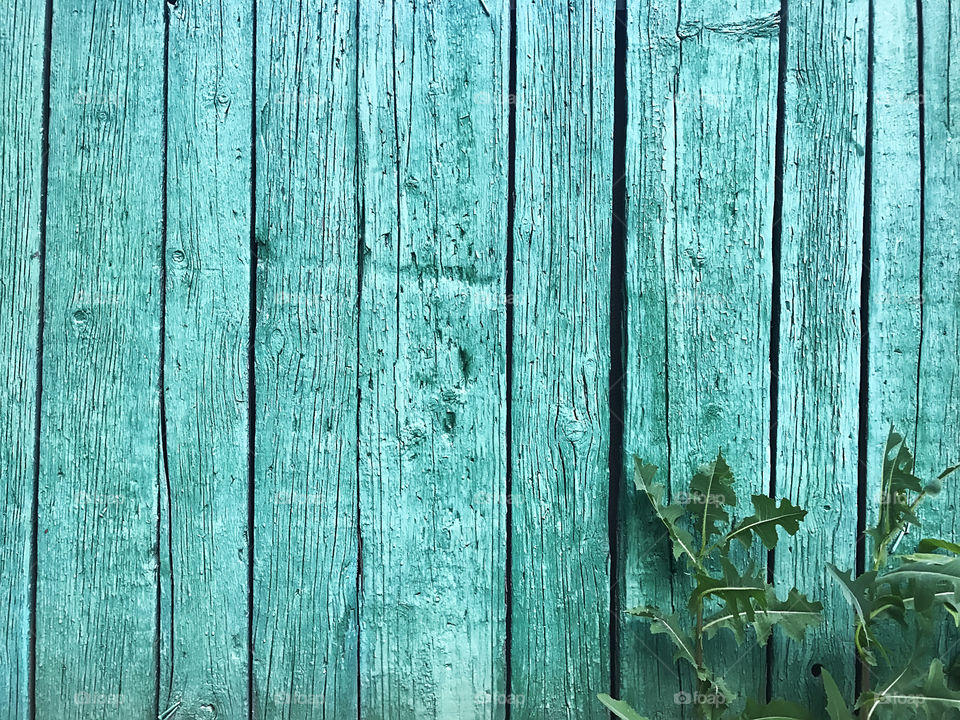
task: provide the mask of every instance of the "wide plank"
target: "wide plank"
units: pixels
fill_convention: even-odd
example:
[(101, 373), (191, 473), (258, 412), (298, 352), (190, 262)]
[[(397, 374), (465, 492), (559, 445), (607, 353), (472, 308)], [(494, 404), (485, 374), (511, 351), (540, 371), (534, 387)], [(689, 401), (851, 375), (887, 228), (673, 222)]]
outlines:
[(505, 284), (507, 184), (509, 6), (504, 0), (461, 3), (362, 2), (360, 22), (360, 101), (362, 182), (364, 187), (360, 351), (360, 509), (362, 556), (360, 675), (362, 716), (380, 719), (503, 718), (505, 710), (506, 438), (506, 323)]
[(50, 88), (49, 174), (47, 192), (45, 311), (39, 481), (36, 629), (36, 717), (95, 719), (119, 717), (144, 720), (156, 717), (158, 471), (160, 455), (159, 380), (161, 303), (161, 223), (163, 160), (163, 96), (164, 8), (161, 3), (109, 4), (56, 0), (53, 5)]
[(45, 16), (43, 4), (26, 0), (17, 0), (0, 6), (0, 204), (0, 329), (0, 497), (6, 510), (0, 526), (0, 606), (3, 610), (3, 621), (0, 625), (0, 720), (16, 720), (30, 715), (29, 685), (30, 575), (34, 502), (38, 332), (40, 308), (41, 199)]
[(165, 481), (161, 483), (161, 598), (160, 711), (177, 709), (177, 716), (246, 718), (248, 705), (248, 647), (247, 436), (248, 432), (247, 353), (249, 338), (251, 95), (252, 91), (252, 3), (181, 0), (169, 8), (167, 115), (167, 211), (164, 385)]
[(358, 202), (356, 152), (356, 3), (287, 0), (257, 3), (255, 123), (257, 286), (255, 342), (255, 418), (253, 633), (254, 718), (295, 720), (325, 716), (341, 718), (357, 716), (357, 474), (356, 470)]
[(854, 569), (857, 520), (861, 285), (868, 42), (868, 4), (866, 0), (834, 0), (820, 4), (790, 3), (786, 21), (786, 56), (779, 308), (779, 379), (777, 417), (776, 493), (810, 511), (797, 536), (780, 541), (775, 554), (775, 582), (783, 593), (793, 585), (826, 606), (824, 623), (800, 644), (775, 636), (771, 686), (775, 695), (794, 699), (822, 697), (821, 682), (810, 672), (814, 664), (823, 663), (847, 692), (852, 691), (854, 666), (851, 647), (836, 642), (835, 629), (849, 626), (849, 611), (838, 583), (826, 577), (825, 562), (850, 570)]
[(513, 720), (608, 717), (594, 695), (610, 688), (609, 412), (611, 239), (615, 9), (613, 0), (596, 3), (519, 0), (516, 9), (516, 201), (514, 228), (514, 313), (512, 373), (512, 584), (511, 689), (518, 701), (511, 714)]

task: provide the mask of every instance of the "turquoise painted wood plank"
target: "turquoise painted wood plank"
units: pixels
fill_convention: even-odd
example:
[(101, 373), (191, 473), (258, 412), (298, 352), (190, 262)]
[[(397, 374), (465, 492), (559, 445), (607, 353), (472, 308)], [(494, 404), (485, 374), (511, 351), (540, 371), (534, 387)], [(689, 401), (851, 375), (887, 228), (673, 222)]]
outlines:
[(161, 485), (161, 601), (160, 710), (177, 707), (177, 717), (246, 717), (248, 704), (248, 594), (247, 491), (247, 353), (249, 338), (251, 96), (252, 92), (252, 7), (251, 3), (181, 0), (169, 9), (167, 161), (168, 165), (164, 373), (166, 476)]
[(610, 260), (615, 3), (520, 1), (516, 9), (516, 198), (514, 236), (514, 304), (512, 431), (512, 692), (524, 700), (511, 711), (513, 720), (608, 717), (594, 695), (610, 686), (610, 569), (608, 517), (609, 476)]
[(36, 717), (79, 718), (156, 718), (157, 514), (159, 447), (159, 401), (163, 79), (164, 25), (162, 4), (110, 5), (58, 0), (53, 5), (51, 63), (48, 203), (39, 500), (36, 666)]
[(915, 448), (921, 327), (920, 278), (921, 231), (921, 197), (917, 3), (913, 0), (893, 0), (873, 5), (872, 174), (870, 212), (870, 264), (868, 310), (868, 371), (867, 526), (875, 524), (881, 500), (882, 455), (891, 423), (908, 438), (910, 447)]
[(0, 205), (0, 308), (0, 415), (0, 497), (6, 510), (0, 526), (0, 608), (4, 608), (0, 634), (0, 720), (12, 720), (29, 716), (31, 704), (29, 693), (29, 664), (31, 528), (34, 509), (36, 397), (40, 277), (42, 152), (44, 10), (40, 3), (18, 0), (0, 7)]
[[(653, 4), (640, 8), (628, 31), (629, 104), (627, 183), (630, 198), (627, 221), (628, 282), (626, 451), (660, 463), (675, 493), (686, 491), (695, 468), (723, 447), (738, 476), (738, 493), (749, 508), (749, 495), (769, 490), (769, 344), (772, 270), (771, 251), (778, 53), (779, 2), (689, 2)], [(667, 568), (663, 528), (649, 517), (646, 501), (630, 491), (621, 510), (628, 577), (623, 607), (652, 603), (670, 607), (671, 591), (662, 577)], [(678, 680), (671, 647), (655, 647), (643, 623), (626, 622), (621, 654), (623, 695), (649, 715), (673, 718), (680, 710), (673, 700)], [(741, 648), (722, 643), (710, 662), (726, 671), (728, 684), (758, 698), (763, 694), (765, 671), (763, 653), (752, 647)]]
[(363, 2), (360, 20), (360, 151), (364, 192), (360, 363), (360, 516), (363, 541), (361, 615), (360, 677), (362, 716), (380, 718), (503, 718), (505, 711), (506, 322), (505, 283), (507, 182), (509, 3), (488, 0), (457, 5)]
[[(960, 194), (960, 74), (953, 64), (960, 55), (960, 4), (926, 1), (922, 2), (924, 134), (922, 296), (922, 344), (920, 358), (917, 470), (923, 478), (935, 477), (944, 467), (960, 462), (960, 293), (956, 281), (960, 268), (960, 219), (956, 216)], [(923, 535), (957, 538), (960, 532), (957, 508), (960, 489), (955, 478), (946, 482), (946, 493), (928, 503), (923, 516)]]
[(356, 153), (356, 4), (351, 2), (287, 2), (257, 3), (256, 108), (256, 234), (258, 251), (255, 383), (256, 387), (254, 575), (254, 717), (291, 720), (322, 716), (355, 717), (357, 713), (357, 476), (356, 472), (358, 199)]
[[(626, 233), (626, 279), (624, 462), (619, 514), (620, 582), (616, 585), (621, 609), (672, 602), (671, 566), (666, 532), (650, 510), (648, 501), (634, 490), (633, 454), (660, 467), (664, 483), (670, 470), (667, 430), (667, 303), (674, 293), (667, 283), (666, 247), (675, 244), (675, 179), (676, 139), (674, 121), (680, 40), (677, 36), (677, 2), (628, 3), (626, 15), (627, 124), (625, 153)], [(663, 636), (649, 636), (649, 624), (626, 614), (621, 621), (621, 696), (653, 720), (671, 719), (678, 714), (673, 695), (683, 689), (671, 642)]]
[(816, 663), (823, 663), (846, 691), (853, 691), (853, 648), (836, 642), (835, 628), (848, 627), (851, 619), (837, 583), (826, 578), (824, 563), (831, 562), (842, 568), (854, 568), (857, 515), (860, 320), (866, 108), (868, 3), (864, 0), (834, 0), (815, 6), (791, 2), (787, 19), (780, 303), (779, 386), (777, 417), (777, 492), (810, 511), (798, 535), (777, 545), (774, 580), (782, 590), (794, 585), (826, 606), (825, 622), (801, 644), (774, 638), (773, 693), (793, 699), (821, 697), (820, 683), (809, 670)]

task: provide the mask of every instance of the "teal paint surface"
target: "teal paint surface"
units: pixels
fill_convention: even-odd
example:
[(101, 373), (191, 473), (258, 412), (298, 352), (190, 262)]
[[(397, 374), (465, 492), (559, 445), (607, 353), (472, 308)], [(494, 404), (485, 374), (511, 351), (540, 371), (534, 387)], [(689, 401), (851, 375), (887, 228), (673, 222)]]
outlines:
[[(795, 585), (836, 610), (802, 647), (775, 641), (772, 668), (760, 652), (720, 651), (729, 682), (762, 693), (769, 672), (775, 693), (816, 703), (820, 692), (809, 666), (821, 661), (851, 689), (853, 653), (838, 641), (850, 618), (822, 562), (854, 567), (859, 488), (872, 515), (883, 436), (890, 421), (917, 437), (919, 473), (926, 478), (960, 458), (957, 97), (960, 14), (946, 2), (876, 2), (841, 0), (815, 5), (764, 0), (625, 3), (626, 46), (616, 55), (614, 3), (462, 2), (146, 2), (126, 6), (53, 0), (50, 28), (43, 3), (18, 1), (0, 11), (0, 487), (6, 503), (0, 534), (0, 718), (55, 718), (371, 718), (602, 718), (594, 693), (612, 688), (657, 720), (681, 716), (673, 694), (685, 687), (669, 648), (628, 618), (612, 637), (610, 610), (677, 598), (662, 532), (632, 488), (632, 452), (660, 466), (675, 493), (720, 445), (733, 463), (741, 496), (774, 489), (811, 510), (804, 532), (777, 548), (774, 575), (784, 591)], [(622, 151), (625, 169), (625, 298), (611, 286), (613, 158)], [(925, 510), (926, 532), (954, 535), (958, 491), (952, 485)], [(610, 387), (624, 395), (622, 477), (610, 477)], [(610, 318), (623, 301), (623, 378), (610, 377)], [(626, 73), (625, 145), (613, 142), (615, 75)], [(775, 187), (778, 95), (783, 100), (783, 188)], [(608, 517), (610, 492), (618, 493), (618, 516)], [(620, 554), (610, 557), (610, 521)]]
[(248, 407), (247, 388), (248, 308), (249, 288), (244, 280), (250, 276), (250, 161), (252, 9), (249, 3), (196, 1), (179, 5), (169, 11), (167, 109), (167, 209), (164, 386), (166, 446), (160, 488), (160, 626), (159, 711), (176, 709), (176, 717), (245, 717), (247, 713), (248, 625), (247, 453)]
[(524, 1), (517, 4), (516, 180), (512, 429), (513, 470), (512, 499), (512, 692), (524, 700), (511, 710), (513, 720), (607, 717), (592, 691), (609, 685), (610, 566), (608, 520), (610, 249), (611, 219), (614, 2), (570, 5)]
[(775, 636), (772, 675), (773, 694), (790, 699), (822, 697), (821, 684), (810, 671), (815, 663), (824, 664), (846, 693), (853, 694), (853, 658), (834, 633), (849, 628), (850, 614), (837, 583), (827, 579), (824, 564), (830, 562), (842, 568), (854, 568), (856, 559), (861, 311), (868, 36), (868, 4), (863, 0), (841, 0), (818, 7), (804, 4), (791, 5), (787, 18), (780, 283), (779, 376), (776, 439), (776, 492), (809, 511), (801, 532), (777, 545), (773, 578), (783, 594), (792, 586), (825, 604), (825, 620), (800, 645)]
[(4, 520), (0, 524), (0, 604), (5, 620), (0, 631), (0, 720), (14, 720), (28, 714), (31, 701), (29, 683), (30, 668), (29, 643), (31, 600), (30, 595), (31, 533), (35, 486), (34, 432), (36, 404), (38, 322), (40, 307), (41, 190), (43, 55), (43, 11), (36, 3), (18, 0), (0, 7), (3, 40), (0, 44), (0, 175), (0, 308), (0, 425), (0, 495), (5, 503)]
[(158, 484), (160, 460), (159, 367), (160, 362), (163, 68), (163, 9), (160, 4), (110, 6), (65, 0), (54, 2), (50, 76), (49, 166), (45, 261), (46, 273), (37, 532), (36, 645), (36, 714), (37, 718), (155, 718), (158, 548)]

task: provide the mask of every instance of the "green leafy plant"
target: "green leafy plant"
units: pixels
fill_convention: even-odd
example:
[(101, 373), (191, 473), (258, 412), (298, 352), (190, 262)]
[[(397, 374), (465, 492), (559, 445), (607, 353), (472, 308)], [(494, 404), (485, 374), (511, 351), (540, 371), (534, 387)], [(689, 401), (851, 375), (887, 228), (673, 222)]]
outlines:
[[(811, 601), (795, 589), (781, 600), (752, 562), (736, 559), (750, 552), (732, 552), (737, 544), (749, 551), (761, 545), (769, 551), (777, 545), (780, 530), (794, 536), (807, 512), (783, 498), (779, 503), (764, 495), (751, 496), (752, 514), (737, 521), (730, 518), (738, 503), (731, 470), (721, 452), (714, 461), (701, 466), (692, 477), (689, 492), (668, 503), (666, 487), (653, 481), (658, 468), (635, 457), (634, 485), (647, 496), (655, 514), (667, 529), (675, 560), (683, 561), (693, 580), (683, 616), (654, 607), (636, 607), (627, 612), (650, 621), (650, 633), (667, 635), (676, 649), (676, 659), (690, 666), (696, 679), (696, 692), (687, 694), (699, 718), (704, 720), (773, 718), (805, 720), (811, 717), (803, 708), (780, 699), (764, 705), (747, 698), (744, 710), (735, 710), (736, 693), (725, 684), (721, 674), (707, 662), (704, 647), (724, 630), (740, 643), (754, 641), (763, 647), (776, 625), (790, 638), (801, 639), (807, 629), (821, 621), (821, 604)], [(598, 697), (613, 714), (624, 720), (646, 720), (627, 704), (602, 693)]]
[[(866, 531), (872, 545), (870, 569), (856, 577), (829, 564), (828, 571), (836, 578), (854, 612), (853, 640), (861, 666), (861, 692), (853, 709), (849, 709), (835, 680), (825, 669), (822, 674), (827, 701), (827, 712), (831, 720), (869, 719), (874, 720), (897, 720), (909, 718), (960, 718), (960, 694), (937, 652), (937, 632), (945, 617), (951, 618), (956, 628), (960, 625), (960, 545), (938, 538), (921, 539), (914, 552), (898, 553), (909, 526), (921, 526), (916, 511), (925, 499), (940, 492), (942, 481), (960, 466), (947, 468), (932, 482), (926, 484), (914, 474), (914, 459), (902, 436), (890, 429), (884, 452), (877, 524)], [(887, 636), (914, 640), (912, 649), (899, 644), (893, 652), (881, 639)]]

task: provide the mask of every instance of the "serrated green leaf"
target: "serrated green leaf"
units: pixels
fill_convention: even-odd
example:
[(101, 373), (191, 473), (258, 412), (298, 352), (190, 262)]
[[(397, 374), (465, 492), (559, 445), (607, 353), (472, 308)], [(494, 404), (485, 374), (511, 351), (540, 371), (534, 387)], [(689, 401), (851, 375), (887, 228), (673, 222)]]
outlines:
[(650, 630), (651, 634), (662, 634), (668, 636), (676, 648), (675, 660), (683, 659), (696, 669), (697, 664), (694, 653), (695, 644), (693, 640), (686, 631), (682, 629), (679, 619), (676, 614), (665, 614), (656, 608), (643, 606), (627, 610), (628, 614), (651, 620)]
[(733, 487), (734, 477), (721, 452), (714, 461), (700, 466), (692, 479), (689, 494), (685, 499), (686, 512), (693, 518), (701, 537), (701, 547), (705, 549), (712, 537), (722, 532), (721, 524), (726, 526), (730, 518), (725, 508), (736, 506), (737, 500)]
[(597, 695), (598, 699), (615, 715), (623, 720), (649, 720), (640, 715), (628, 704), (621, 700), (616, 700), (607, 694), (602, 693)]
[(804, 708), (794, 703), (780, 699), (776, 699), (765, 705), (761, 705), (752, 700), (748, 699), (746, 703), (746, 708), (740, 716), (740, 720), (814, 720), (813, 716)]
[(960, 545), (938, 538), (924, 538), (918, 543), (917, 552), (922, 554), (933, 553), (938, 549), (943, 549), (955, 555), (960, 555)]
[(906, 669), (891, 682), (881, 689), (864, 693), (858, 703), (862, 716), (867, 719), (871, 718), (880, 707), (897, 707), (910, 709), (910, 717), (917, 717), (921, 714), (930, 720), (940, 720), (947, 712), (960, 712), (960, 693), (949, 688), (946, 683), (946, 677), (942, 663), (939, 659), (933, 659), (925, 675), (919, 678), (911, 677), (912, 666)]
[(896, 534), (907, 524), (920, 524), (913, 510), (914, 501), (924, 492), (922, 481), (913, 474), (914, 464), (913, 457), (902, 436), (895, 432), (891, 425), (884, 452), (882, 467), (881, 492), (877, 525), (865, 531), (874, 541), (875, 568), (881, 567), (886, 561), (888, 550), (887, 546)]
[(740, 625), (740, 631), (735, 631), (742, 638), (742, 621), (754, 622), (758, 605), (762, 609), (766, 602), (766, 585), (760, 577), (755, 575), (752, 567), (742, 574), (726, 557), (721, 557), (722, 578), (715, 578), (703, 573), (696, 573), (697, 584), (689, 600), (688, 607), (693, 613), (704, 598), (713, 597), (721, 602), (724, 610), (730, 614), (729, 622), (734, 626)]
[(854, 720), (854, 716), (850, 711), (842, 694), (837, 684), (830, 673), (825, 669), (821, 668), (821, 672), (827, 703), (826, 709), (831, 720)]
[(807, 512), (791, 503), (789, 499), (783, 498), (778, 506), (775, 500), (765, 495), (752, 495), (751, 500), (755, 510), (754, 515), (744, 518), (724, 540), (728, 543), (734, 539), (739, 540), (748, 550), (752, 544), (751, 534), (755, 534), (769, 551), (776, 546), (778, 539), (777, 527), (782, 527), (790, 536), (795, 535)]
[(871, 665), (876, 665), (876, 657), (872, 647), (875, 642), (875, 638), (870, 627), (870, 622), (874, 609), (874, 597), (876, 590), (875, 582), (877, 573), (872, 571), (864, 573), (858, 577), (853, 578), (851, 573), (844, 572), (835, 566), (828, 563), (827, 570), (839, 581), (843, 595), (853, 609), (856, 617), (854, 637), (857, 650), (863, 660)]
[[(811, 602), (801, 593), (795, 589), (791, 589), (786, 600), (780, 601), (771, 585), (765, 588), (765, 607), (756, 610), (753, 625), (757, 642), (761, 646), (765, 646), (773, 627), (777, 624), (790, 638), (801, 641), (807, 629), (822, 622), (822, 605), (818, 602)], [(739, 644), (744, 640), (743, 628), (746, 618), (746, 613), (742, 612), (737, 616), (725, 609), (704, 622), (704, 630), (709, 638), (713, 637), (719, 629), (725, 628), (734, 633)]]
[(677, 504), (665, 505), (666, 486), (652, 482), (658, 468), (654, 465), (645, 463), (641, 458), (634, 456), (634, 482), (637, 490), (645, 493), (655, 513), (667, 531), (670, 538), (674, 557), (676, 559), (686, 556), (692, 567), (700, 567), (700, 562), (693, 538), (689, 531), (679, 526), (677, 522), (684, 513), (684, 508)]

